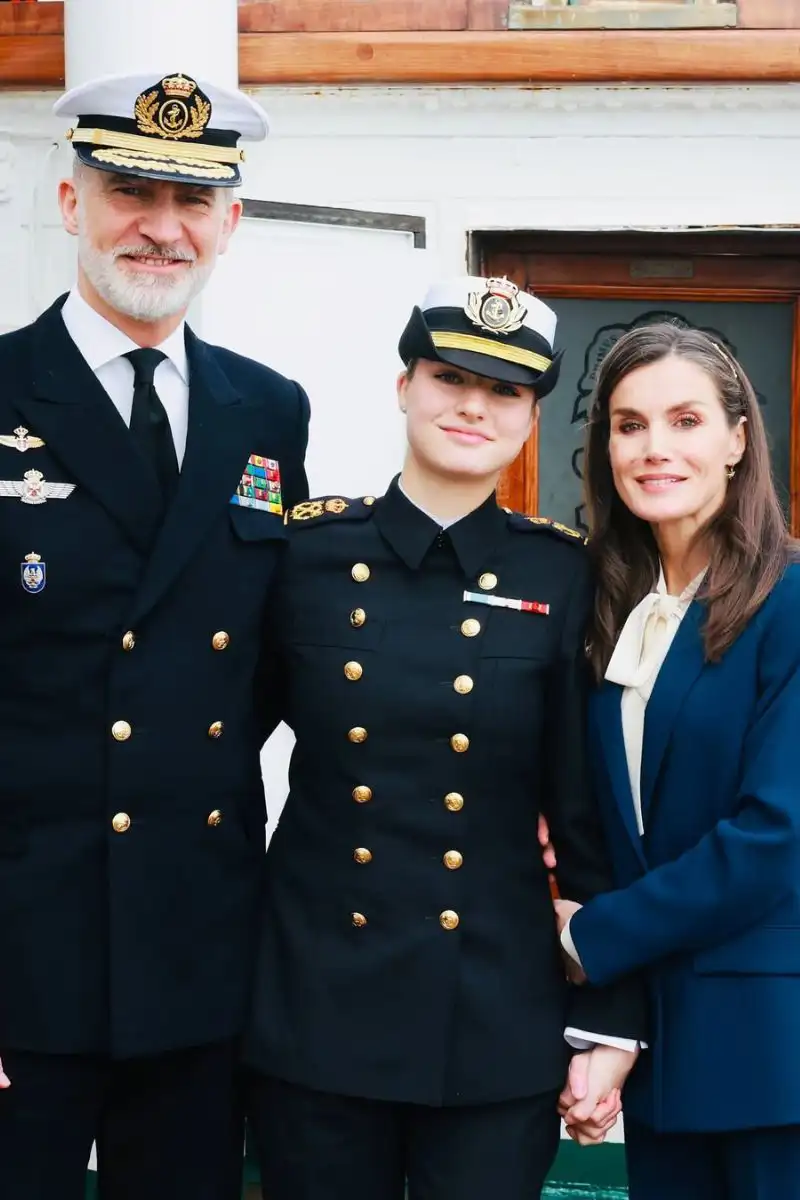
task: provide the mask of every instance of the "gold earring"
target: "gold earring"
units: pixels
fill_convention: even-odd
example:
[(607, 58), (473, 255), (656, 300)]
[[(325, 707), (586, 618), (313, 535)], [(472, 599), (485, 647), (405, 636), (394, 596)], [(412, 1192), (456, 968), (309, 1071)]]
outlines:
[(729, 480), (733, 479), (736, 473), (735, 466), (730, 465), (726, 467), (726, 475)]

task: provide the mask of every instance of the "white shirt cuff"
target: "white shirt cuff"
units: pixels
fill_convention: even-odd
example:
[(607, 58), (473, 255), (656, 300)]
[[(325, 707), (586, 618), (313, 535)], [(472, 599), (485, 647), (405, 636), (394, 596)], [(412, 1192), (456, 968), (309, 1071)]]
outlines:
[(570, 933), (570, 923), (572, 918), (570, 917), (560, 935), (561, 944), (564, 950), (582, 970), (582, 964), (573, 940)]
[(634, 1040), (594, 1033), (572, 1027), (567, 1027), (564, 1032), (564, 1038), (571, 1047), (580, 1051), (592, 1050), (596, 1045), (605, 1045), (633, 1053), (637, 1048), (646, 1049), (648, 1044)]

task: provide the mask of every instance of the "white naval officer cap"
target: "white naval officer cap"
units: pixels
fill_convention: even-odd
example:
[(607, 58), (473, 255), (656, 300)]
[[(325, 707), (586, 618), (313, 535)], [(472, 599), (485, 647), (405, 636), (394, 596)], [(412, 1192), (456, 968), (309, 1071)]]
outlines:
[(242, 91), (220, 87), (177, 71), (160, 78), (143, 74), (106, 76), (80, 85), (64, 94), (53, 107), (53, 114), (77, 119), (67, 134), (79, 160), (92, 167), (113, 172), (186, 183), (233, 187), (241, 183), (239, 165), (245, 156), (238, 144), (240, 140), (261, 141), (268, 135), (268, 118), (262, 107)]

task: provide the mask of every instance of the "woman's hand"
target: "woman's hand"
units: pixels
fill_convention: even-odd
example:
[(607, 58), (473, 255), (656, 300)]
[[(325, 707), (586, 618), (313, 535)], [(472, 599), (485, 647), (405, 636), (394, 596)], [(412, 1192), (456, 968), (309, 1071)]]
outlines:
[(568, 1135), (581, 1145), (600, 1144), (616, 1121), (621, 1109), (621, 1089), (638, 1056), (638, 1050), (631, 1052), (600, 1044), (590, 1051), (577, 1054), (572, 1058), (567, 1082), (559, 1100), (559, 1112), (565, 1122)]

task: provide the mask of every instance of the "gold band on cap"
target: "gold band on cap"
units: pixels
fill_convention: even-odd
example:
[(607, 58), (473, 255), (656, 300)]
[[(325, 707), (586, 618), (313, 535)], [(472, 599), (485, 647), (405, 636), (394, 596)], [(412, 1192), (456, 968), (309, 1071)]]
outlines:
[(543, 372), (552, 365), (552, 360), (536, 352), (516, 346), (502, 344), (490, 339), (474, 335), (445, 331), (430, 331), (432, 343), (439, 349), (457, 349), (483, 354), (516, 364), (530, 367)]
[(190, 176), (199, 183), (212, 180), (230, 180), (236, 178), (236, 172), (233, 167), (219, 163), (210, 163), (188, 159), (176, 161), (153, 154), (130, 151), (107, 149), (96, 149), (91, 152), (91, 157), (99, 162), (124, 169), (144, 171), (156, 171), (165, 175), (173, 175)]
[(72, 129), (67, 132), (67, 139), (73, 143), (85, 143), (100, 147), (143, 152), (158, 158), (160, 152), (171, 159), (203, 160), (213, 163), (238, 163), (245, 160), (245, 152), (234, 147), (228, 147), (179, 143), (171, 140), (161, 140), (123, 132), (100, 129)]

